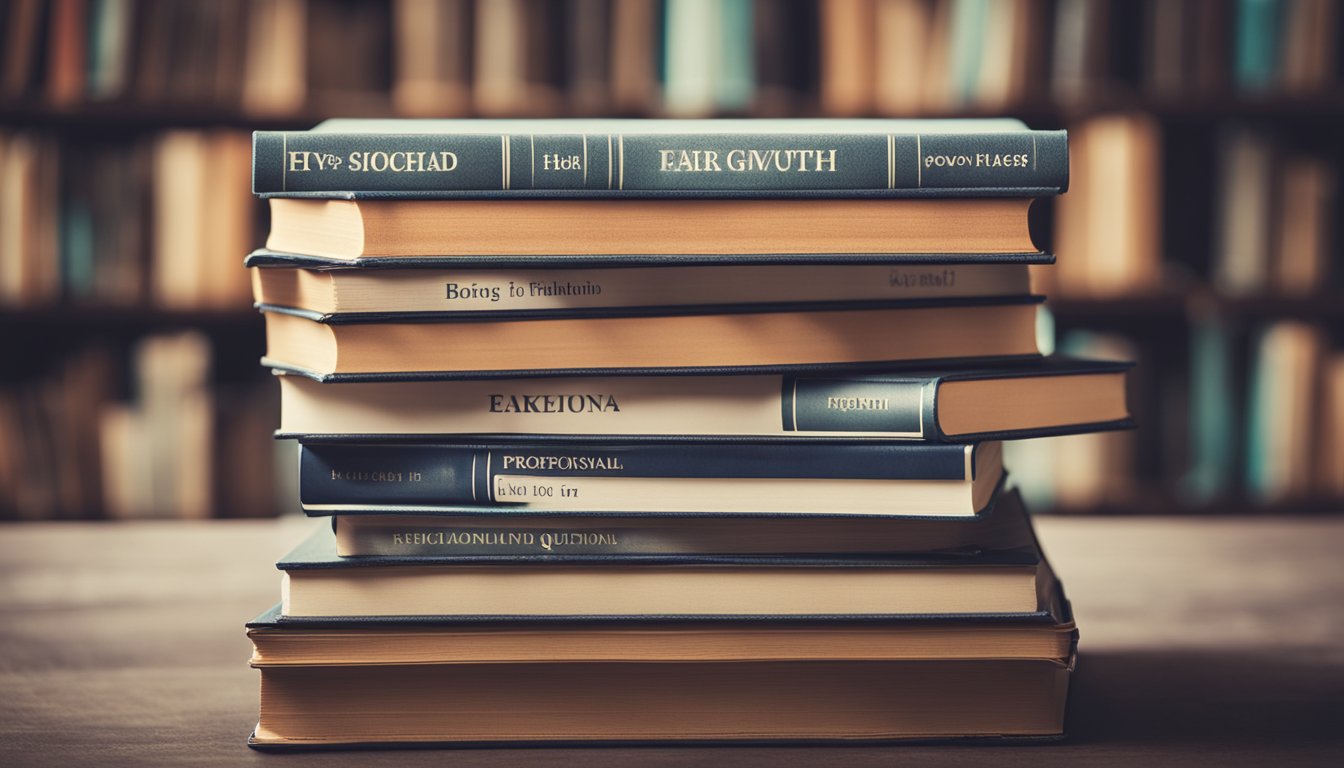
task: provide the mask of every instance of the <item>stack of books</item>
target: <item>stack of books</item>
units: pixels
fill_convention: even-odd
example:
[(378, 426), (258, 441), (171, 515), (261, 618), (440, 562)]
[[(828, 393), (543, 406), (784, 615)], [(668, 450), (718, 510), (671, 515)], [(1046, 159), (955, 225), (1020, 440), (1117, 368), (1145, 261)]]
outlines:
[(260, 722), (249, 743), (259, 747), (466, 743), (1047, 739), (1060, 737), (1077, 636), (1068, 604), (1004, 470), (1000, 440), (1128, 427), (1124, 364), (1040, 356), (1027, 266), (1054, 261), (1032, 243), (1027, 214), (1032, 201), (1067, 187), (1066, 135), (1004, 121), (330, 121), (311, 131), (254, 136), (254, 191), (271, 199), (271, 235), (248, 259), (283, 400), (279, 435), (300, 443), (299, 501), (324, 524), (282, 560), (283, 601), (247, 626), (261, 674)]

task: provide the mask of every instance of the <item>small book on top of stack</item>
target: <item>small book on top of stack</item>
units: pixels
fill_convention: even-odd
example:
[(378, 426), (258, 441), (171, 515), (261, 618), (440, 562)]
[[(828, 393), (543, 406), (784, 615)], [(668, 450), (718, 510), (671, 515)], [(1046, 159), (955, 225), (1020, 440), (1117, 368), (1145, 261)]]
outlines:
[(258, 747), (484, 743), (1058, 739), (1077, 636), (1067, 602), (1002, 462), (1001, 440), (1127, 428), (1126, 364), (1040, 355), (1027, 265), (1054, 262), (1030, 240), (1028, 207), (1067, 188), (1067, 140), (1063, 131), (1032, 131), (1016, 121), (784, 120), (758, 121), (336, 121), (306, 132), (260, 132), (254, 136), (254, 191), (271, 200), (271, 237), (248, 261), (283, 402), (278, 436), (299, 442), (299, 499), (307, 514), (331, 519), (280, 561), (283, 601), (248, 625), (262, 679), (261, 719), (249, 743)]

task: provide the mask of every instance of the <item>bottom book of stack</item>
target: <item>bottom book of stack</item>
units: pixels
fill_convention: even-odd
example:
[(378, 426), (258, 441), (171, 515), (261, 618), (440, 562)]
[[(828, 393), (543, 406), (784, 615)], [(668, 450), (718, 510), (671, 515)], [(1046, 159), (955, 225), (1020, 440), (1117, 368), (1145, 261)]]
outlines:
[(950, 527), (949, 541), (968, 538), (956, 526), (977, 526), (979, 543), (917, 551), (900, 547), (902, 521), (892, 521), (889, 553), (757, 555), (683, 554), (578, 556), (466, 554), (432, 557), (339, 555), (335, 533), (325, 526), (277, 564), (284, 573), (281, 603), (247, 625), (261, 679), (260, 721), (249, 743), (258, 748), (511, 743), (830, 742), (918, 740), (1050, 740), (1062, 736), (1067, 691), (1078, 637), (1063, 590), (1043, 558), (1017, 494), (1007, 490), (975, 521), (945, 520), (927, 524)]

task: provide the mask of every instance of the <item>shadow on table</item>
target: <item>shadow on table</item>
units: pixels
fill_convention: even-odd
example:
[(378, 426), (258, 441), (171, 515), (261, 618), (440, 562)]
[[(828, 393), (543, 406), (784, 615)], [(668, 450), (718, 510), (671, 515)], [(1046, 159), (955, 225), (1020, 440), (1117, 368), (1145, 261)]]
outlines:
[(1082, 652), (1072, 686), (1068, 726), (1070, 743), (1078, 745), (1119, 743), (1157, 745), (1209, 746), (1215, 752), (1239, 746), (1344, 746), (1344, 670), (1344, 648), (1331, 659), (1322, 653), (1202, 651)]

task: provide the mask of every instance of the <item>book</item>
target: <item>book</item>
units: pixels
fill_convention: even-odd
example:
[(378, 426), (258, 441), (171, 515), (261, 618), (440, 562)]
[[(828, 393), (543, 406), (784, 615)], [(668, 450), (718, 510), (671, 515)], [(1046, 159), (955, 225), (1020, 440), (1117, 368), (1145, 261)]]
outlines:
[(265, 246), (271, 250), (346, 260), (364, 257), (545, 257), (557, 264), (570, 257), (653, 255), (699, 256), (805, 254), (1027, 254), (1039, 252), (1028, 231), (1027, 210), (1032, 201), (1018, 199), (938, 200), (450, 200), (339, 200), (271, 198), (271, 227)]
[(1315, 492), (1323, 497), (1344, 498), (1344, 354), (1337, 350), (1326, 354), (1321, 363), (1322, 372), (1319, 432), (1317, 436), (1315, 471)]
[(1283, 295), (1311, 296), (1323, 290), (1329, 285), (1333, 234), (1336, 227), (1334, 212), (1338, 209), (1337, 174), (1333, 166), (1320, 157), (1290, 155), (1283, 158), (1276, 182), (1276, 204), (1270, 229), (1273, 234), (1269, 257), (1270, 287)]
[(730, 517), (638, 516), (634, 517), (530, 516), (493, 517), (438, 515), (337, 514), (332, 517), (336, 551), (340, 557), (376, 556), (406, 558), (514, 559), (532, 557), (556, 560), (612, 557), (651, 560), (710, 555), (848, 555), (939, 554), (968, 556), (986, 552), (1020, 549), (1030, 545), (1029, 529), (1023, 526), (1025, 511), (1017, 491), (999, 492), (988, 508), (974, 517), (930, 518), (897, 515), (882, 519), (793, 516), (758, 517)]
[(1052, 271), (1057, 289), (1048, 293), (1072, 296), (1130, 296), (1156, 293), (1162, 285), (1162, 135), (1158, 122), (1147, 115), (1110, 115), (1090, 118), (1074, 129), (1071, 160), (1079, 178), (1069, 195), (1061, 198), (1056, 209), (1055, 240), (1058, 252), (1071, 255)]
[[(370, 315), (405, 317), (419, 314), (503, 318), (511, 316), (700, 313), (733, 307), (763, 309), (791, 306), (854, 308), (860, 304), (919, 302), (948, 298), (1019, 297), (1031, 294), (1026, 264), (759, 265), (700, 265), (650, 267), (534, 269), (450, 269), (429, 267), (396, 269), (323, 269), (256, 267), (251, 272), (254, 299), (258, 306), (298, 309), (322, 315)], [(306, 265), (302, 257), (272, 253), (251, 263)]]
[(723, 76), (719, 64), (719, 38), (723, 36), (725, 10), (715, 0), (667, 0), (664, 5), (663, 44), (663, 73), (664, 93), (663, 106), (669, 114), (692, 117), (711, 114), (716, 106), (716, 80)]
[(818, 72), (816, 64), (820, 40), (817, 34), (820, 12), (818, 5), (807, 0), (784, 0), (784, 2), (756, 2), (751, 10), (753, 18), (752, 42), (754, 57), (751, 66), (755, 79), (751, 100), (751, 113), (757, 117), (770, 117), (800, 114)]
[(1218, 147), (1218, 182), (1214, 214), (1212, 284), (1220, 294), (1231, 296), (1252, 296), (1264, 292), (1273, 285), (1271, 257), (1274, 222), (1275, 147), (1267, 136), (1247, 128), (1236, 128), (1225, 132)]
[(739, 372), (886, 363), (972, 358), (1035, 359), (1039, 354), (1035, 333), (1036, 303), (1014, 304), (784, 312), (754, 312), (726, 314), (508, 320), (485, 322), (340, 322), (275, 310), (265, 311), (267, 343), (265, 364), (326, 380), (374, 378), (500, 377), (627, 372)]
[(835, 120), (813, 119), (731, 120), (342, 120), (328, 120), (309, 131), (255, 131), (253, 191), (261, 196), (398, 197), (683, 197), (687, 196), (810, 197), (1048, 196), (1062, 193), (1068, 186), (1067, 135), (1065, 131), (1033, 131), (1017, 120)]
[(426, 746), (582, 743), (844, 743), (908, 740), (1048, 740), (1062, 736), (1065, 700), (1073, 664), (1071, 656), (1061, 659), (883, 662), (860, 661), (782, 662), (768, 664), (701, 662), (666, 664), (456, 664), (262, 668), (260, 718), (248, 744), (257, 749), (407, 745)]
[(822, 109), (827, 115), (850, 116), (870, 112), (873, 106), (872, 91), (876, 68), (872, 66), (877, 50), (873, 0), (833, 0), (820, 4), (818, 24), (820, 51), (818, 94)]
[(1125, 394), (1127, 364), (1051, 356), (1038, 364), (882, 373), (652, 377), (544, 378), (481, 381), (365, 382), (326, 385), (301, 376), (280, 375), (281, 409), (280, 437), (449, 435), (554, 437), (573, 438), (606, 436), (675, 438), (682, 436), (783, 437), (796, 438), (861, 437), (946, 441), (1023, 438), (1130, 426)]
[[(280, 115), (297, 112), (310, 97), (307, 56), (311, 43), (306, 0), (250, 0), (247, 18), (247, 29), (240, 102), (245, 113), (251, 115)], [(140, 41), (142, 46), (152, 52), (155, 48), (146, 41)]]
[(471, 43), (471, 2), (467, 0), (396, 0), (392, 7), (392, 50), (394, 62), (391, 90), (392, 103), (399, 114), (424, 116), (450, 114), (466, 111), (470, 96), (468, 78)]
[[(923, 96), (930, 84), (924, 79), (935, 71), (928, 52), (936, 46), (932, 39), (933, 4), (920, 0), (879, 0), (875, 5), (875, 16), (872, 27), (876, 38), (872, 71), (875, 107), (882, 114), (910, 114), (935, 105)], [(835, 42), (837, 49), (845, 44), (842, 37)], [(831, 88), (844, 87), (843, 83), (835, 82)]]
[(619, 114), (642, 114), (654, 109), (660, 98), (659, 66), (661, 55), (657, 45), (662, 7), (660, 0), (624, 0), (611, 3), (610, 36), (608, 43), (610, 50), (610, 85), (606, 103), (608, 112)]
[(177, 309), (235, 307), (248, 290), (247, 277), (237, 268), (236, 255), (246, 250), (253, 228), (254, 207), (246, 196), (246, 137), (235, 133), (176, 130), (164, 133), (155, 143), (152, 170), (153, 208), (148, 239), (152, 245), (148, 275), (152, 298), (162, 306)]
[(281, 614), (285, 621), (371, 617), (433, 617), (444, 620), (562, 622), (566, 621), (697, 620), (716, 618), (822, 620), (873, 620), (903, 617), (1012, 617), (1025, 621), (1049, 621), (1055, 580), (1037, 547), (986, 553), (887, 557), (719, 556), (683, 557), (674, 561), (607, 557), (584, 562), (535, 559), (461, 559), (430, 562), (423, 558), (338, 557), (331, 529), (323, 525), (276, 564), (283, 574)]
[(561, 5), (544, 0), (502, 0), (491, 3), (477, 3), (473, 5), (475, 27), (472, 47), (473, 107), (481, 115), (506, 116), (530, 113), (551, 114), (563, 107), (561, 84), (556, 76), (563, 68), (562, 54), (563, 35), (557, 34), (561, 26)]
[(410, 621), (381, 617), (287, 620), (279, 604), (247, 624), (247, 635), (254, 645), (251, 663), (256, 667), (389, 664), (639, 662), (832, 660), (853, 655), (875, 660), (912, 661), (947, 655), (967, 660), (1069, 656), (1075, 644), (1077, 631), (1065, 607), (1054, 605), (1047, 621), (975, 620), (954, 622), (927, 619), (879, 622), (772, 622), (762, 621), (640, 622), (637, 626), (615, 622), (591, 622), (554, 626), (508, 622), (479, 623)]
[[(255, 748), (527, 741), (844, 741), (924, 738), (1048, 739), (1062, 734), (1065, 697), (1076, 651), (1077, 631), (1061, 589), (1039, 618), (894, 619), (881, 622), (730, 620), (692, 622), (472, 623), (403, 619), (287, 619), (276, 606), (246, 625), (254, 648), (251, 663), (261, 675), (260, 723), (248, 743)], [(392, 718), (375, 716), (392, 708), (401, 714)]]
[(455, 444), (400, 442), (358, 443), (303, 440), (300, 447), (299, 498), (305, 512), (316, 515), (344, 512), (429, 513), (469, 513), (500, 516), (543, 513), (592, 514), (704, 514), (924, 516), (973, 516), (986, 508), (1004, 475), (999, 442), (966, 445), (903, 442), (811, 443), (673, 442), (669, 443), (531, 444), (527, 443)]
[(1234, 69), (1238, 88), (1245, 91), (1268, 90), (1279, 77), (1282, 56), (1280, 34), (1284, 4), (1277, 0), (1239, 0), (1236, 4), (1237, 21), (1234, 60)]
[(612, 22), (615, 12), (611, 0), (566, 0), (564, 11), (564, 35), (565, 93), (566, 107), (570, 114), (599, 114), (610, 105), (609, 94), (612, 75)]
[(1321, 390), (1322, 368), (1327, 342), (1322, 328), (1299, 321), (1281, 319), (1259, 330), (1254, 339), (1254, 354), (1247, 397), (1246, 430), (1246, 488), (1256, 498), (1267, 501), (1308, 498), (1317, 490), (1313, 477), (1319, 443), (1315, 432), (1322, 427)]

